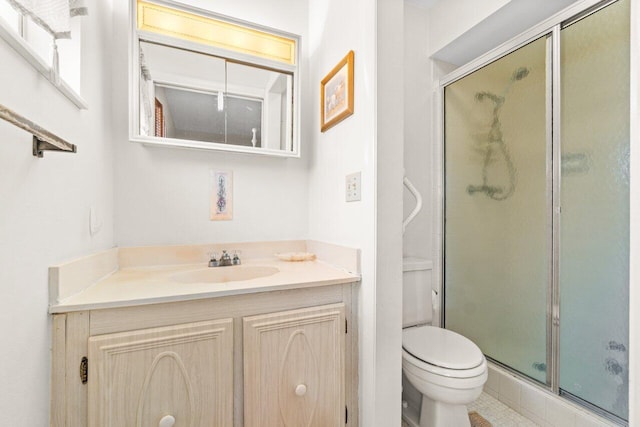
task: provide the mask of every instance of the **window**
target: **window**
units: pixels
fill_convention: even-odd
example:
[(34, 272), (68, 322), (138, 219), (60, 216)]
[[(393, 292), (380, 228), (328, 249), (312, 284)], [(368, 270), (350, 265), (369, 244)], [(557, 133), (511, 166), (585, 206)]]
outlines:
[(0, 0), (0, 16), (6, 23), (8, 27), (13, 31), (17, 33), (21, 33), (22, 23), (22, 18), (20, 14), (5, 0)]
[(19, 53), (37, 70), (53, 83), (68, 98), (79, 108), (86, 108), (87, 106), (80, 96), (80, 81), (81, 25), (79, 18), (70, 19), (71, 39), (57, 39), (58, 61), (60, 84), (55, 84), (52, 74), (54, 50), (53, 51), (54, 37), (30, 18), (16, 9), (6, 0), (0, 0), (0, 37), (4, 40)]

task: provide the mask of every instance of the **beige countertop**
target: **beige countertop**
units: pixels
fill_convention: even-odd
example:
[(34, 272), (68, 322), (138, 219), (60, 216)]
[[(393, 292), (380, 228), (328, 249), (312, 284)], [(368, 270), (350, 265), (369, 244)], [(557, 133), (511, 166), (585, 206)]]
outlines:
[(129, 267), (121, 268), (72, 295), (59, 301), (51, 302), (49, 313), (56, 313), (130, 306), (216, 297), (309, 287), (350, 283), (360, 281), (360, 276), (321, 261), (285, 262), (273, 257), (267, 258), (244, 260), (242, 266), (224, 267), (215, 267), (210, 269), (236, 269), (246, 267), (274, 267), (278, 269), (275, 274), (248, 280), (213, 283), (182, 283), (174, 277), (186, 272), (209, 269), (206, 263), (179, 264), (175, 265)]

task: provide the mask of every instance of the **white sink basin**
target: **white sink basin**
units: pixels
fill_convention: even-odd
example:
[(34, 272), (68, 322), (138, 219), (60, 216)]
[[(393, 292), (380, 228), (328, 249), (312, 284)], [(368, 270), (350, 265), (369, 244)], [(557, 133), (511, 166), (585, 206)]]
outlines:
[(171, 279), (177, 282), (184, 283), (220, 283), (249, 280), (264, 277), (270, 276), (279, 272), (279, 268), (264, 266), (229, 266), (225, 267), (215, 267), (184, 272), (173, 275)]

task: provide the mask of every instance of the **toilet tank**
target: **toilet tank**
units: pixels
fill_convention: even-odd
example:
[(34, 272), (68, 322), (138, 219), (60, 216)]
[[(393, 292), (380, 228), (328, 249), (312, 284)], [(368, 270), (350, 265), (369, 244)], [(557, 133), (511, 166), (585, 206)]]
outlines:
[(403, 260), (403, 327), (425, 324), (431, 323), (433, 314), (432, 309), (432, 262), (426, 259), (411, 257), (405, 257)]

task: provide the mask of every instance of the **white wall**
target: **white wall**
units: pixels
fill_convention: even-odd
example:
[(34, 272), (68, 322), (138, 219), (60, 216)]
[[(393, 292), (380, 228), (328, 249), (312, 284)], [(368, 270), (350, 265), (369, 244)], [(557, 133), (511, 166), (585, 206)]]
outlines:
[[(358, 0), (347, 2), (336, 0), (309, 0), (309, 34), (310, 50), (309, 67), (310, 71), (308, 83), (312, 89), (311, 94), (313, 109), (309, 125), (312, 131), (312, 139), (309, 186), (309, 238), (362, 249), (362, 281), (359, 289), (360, 365), (360, 425), (374, 426), (375, 422), (375, 354), (375, 165), (375, 39), (375, 0)], [(354, 71), (354, 114), (324, 133), (320, 133), (320, 96), (317, 84), (350, 50), (355, 50)], [(345, 175), (361, 171), (362, 201), (345, 203)]]
[[(405, 173), (423, 197), (423, 209), (407, 227), (404, 237), (403, 255), (408, 256), (415, 256), (429, 259), (433, 258), (432, 218), (433, 180), (433, 159), (431, 139), (432, 129), (430, 125), (432, 115), (431, 94), (433, 83), (430, 60), (428, 54), (429, 32), (429, 14), (427, 10), (409, 3), (405, 3), (404, 16), (404, 167)], [(415, 199), (408, 190), (404, 189), (403, 193), (404, 219), (408, 216), (416, 205)]]
[(434, 53), (443, 48), (454, 40), (513, 0), (450, 0), (446, 1), (439, 1), (430, 11), (430, 15), (434, 18), (429, 21), (429, 32), (430, 52)]
[(401, 414), (402, 341), (402, 246), (403, 160), (404, 120), (403, 71), (404, 15), (403, 0), (377, 0), (377, 23), (376, 40), (377, 44), (376, 103), (376, 236), (375, 319), (375, 390), (376, 394), (374, 415), (375, 425), (380, 427), (398, 425)]
[[(359, 288), (360, 356), (360, 426), (386, 426), (398, 424), (400, 419), (400, 377), (401, 291), (399, 287), (401, 258), (401, 220), (402, 92), (397, 93), (398, 87), (402, 87), (402, 30), (402, 2), (394, 0), (359, 0), (348, 2), (333, 0), (311, 0), (309, 9), (310, 41), (310, 79), (313, 110), (310, 125), (313, 135), (309, 190), (309, 238), (362, 248), (362, 282)], [(350, 50), (355, 51), (355, 112), (352, 116), (322, 134), (319, 128), (319, 95), (316, 85)], [(359, 171), (362, 175), (362, 201), (345, 203), (345, 175)], [(377, 96), (386, 96), (387, 106), (376, 108)], [(381, 211), (380, 201), (388, 202)]]
[[(0, 425), (21, 427), (44, 426), (49, 424), (50, 335), (51, 324), (48, 315), (48, 267), (53, 264), (113, 246), (113, 166), (110, 124), (110, 92), (108, 71), (110, 34), (110, 1), (90, 2), (91, 13), (83, 19), (82, 50), (82, 95), (89, 105), (89, 110), (80, 111), (4, 42), (0, 39), (0, 103), (14, 110), (78, 146), (78, 154), (46, 152), (42, 160), (31, 156), (31, 135), (0, 120), (0, 290), (0, 335), (3, 341), (0, 357)], [(92, 238), (89, 233), (89, 207), (97, 206), (103, 225), (102, 231)]]
[[(128, 142), (128, 1), (117, 1), (114, 9), (113, 80), (115, 154), (115, 204), (116, 242), (118, 246), (274, 240), (307, 238), (308, 216), (307, 194), (309, 143), (306, 104), (302, 106), (302, 122), (301, 159), (286, 159), (217, 152), (150, 147)], [(307, 57), (307, 2), (294, 0), (244, 1), (223, 0), (215, 3), (216, 12), (300, 35), (302, 36), (302, 58)], [(213, 222), (209, 220), (210, 174), (211, 169), (233, 171), (234, 178), (233, 193), (234, 220)], [(203, 0), (191, 0), (183, 2), (197, 7), (212, 8), (210, 2)], [(307, 64), (303, 59), (301, 70), (305, 79)], [(307, 99), (305, 86), (301, 98)]]

